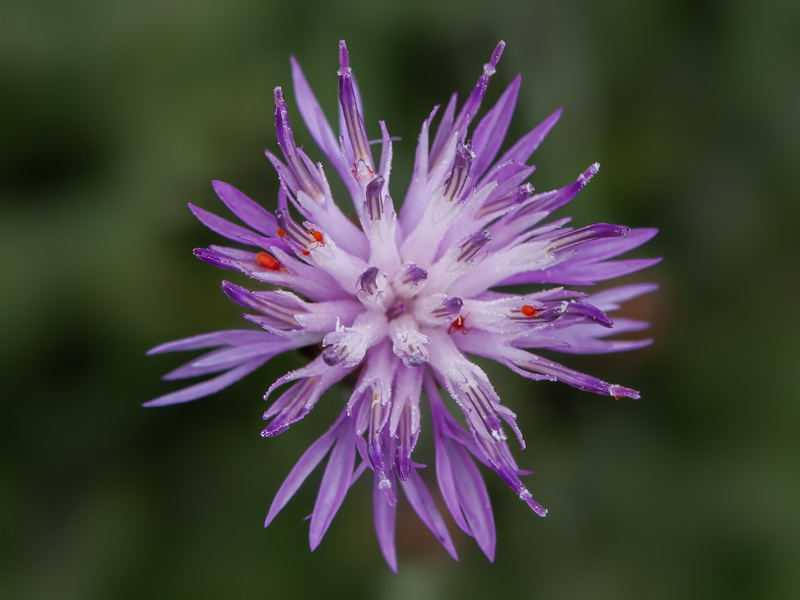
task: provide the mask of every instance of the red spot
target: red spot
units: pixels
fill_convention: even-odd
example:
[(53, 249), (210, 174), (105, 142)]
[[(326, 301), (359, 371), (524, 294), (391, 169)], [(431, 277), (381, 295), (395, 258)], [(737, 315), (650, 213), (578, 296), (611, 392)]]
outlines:
[(279, 238), (284, 238), (286, 235), (286, 231), (279, 227), (277, 229), (277, 234)]
[(520, 311), (525, 317), (532, 317), (536, 315), (539, 311), (531, 305), (525, 305), (521, 306)]
[(271, 255), (265, 252), (258, 252), (255, 257), (258, 264), (267, 269), (275, 271), (280, 269), (281, 267), (280, 263)]
[(465, 326), (467, 314), (462, 316), (460, 313), (450, 325), (448, 329), (448, 334), (451, 334), (455, 331), (460, 331), (464, 336), (471, 330)]
[(308, 230), (308, 232), (312, 237), (314, 241), (310, 243), (314, 245), (312, 247), (316, 248), (325, 245), (324, 238), (322, 233), (313, 229)]
[(305, 249), (301, 251), (302, 256), (303, 255), (306, 256), (310, 255), (310, 251), (306, 249)]

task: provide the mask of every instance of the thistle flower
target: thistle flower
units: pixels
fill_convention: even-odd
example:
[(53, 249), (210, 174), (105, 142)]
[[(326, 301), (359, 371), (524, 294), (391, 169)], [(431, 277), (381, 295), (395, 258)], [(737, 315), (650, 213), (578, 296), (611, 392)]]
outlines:
[[(310, 521), (311, 550), (319, 544), (351, 485), (366, 470), (373, 472), (374, 522), (380, 547), (391, 568), (396, 571), (395, 536), (396, 505), (401, 490), (420, 518), (453, 557), (458, 558), (451, 537), (413, 452), (425, 421), (433, 432), (438, 490), (455, 523), (493, 560), (496, 533), (487, 490), (476, 462), (495, 472), (538, 516), (547, 514), (520, 478), (529, 473), (520, 469), (510, 451), (506, 428), (525, 446), (513, 412), (501, 403), (485, 372), (467, 356), (489, 357), (528, 379), (563, 382), (579, 389), (614, 397), (639, 398), (639, 392), (577, 372), (531, 351), (537, 349), (566, 353), (603, 353), (647, 346), (650, 340), (608, 340), (608, 335), (645, 329), (647, 323), (623, 318), (613, 321), (606, 315), (628, 300), (654, 289), (651, 285), (629, 285), (589, 294), (561, 286), (585, 286), (633, 272), (658, 262), (653, 259), (609, 260), (649, 240), (656, 231), (608, 224), (568, 228), (569, 217), (546, 222), (551, 214), (574, 198), (599, 170), (595, 163), (562, 189), (536, 194), (527, 180), (536, 168), (525, 163), (561, 115), (557, 110), (497, 158), (517, 99), (521, 79), (516, 77), (473, 129), (472, 124), (505, 45), (500, 42), (460, 110), (454, 93), (431, 134), (437, 106), (422, 124), (411, 181), (399, 212), (390, 193), (393, 139), (382, 121), (379, 160), (373, 153), (346, 47), (340, 42), (338, 80), (340, 135), (334, 134), (298, 64), (292, 60), (295, 97), (305, 125), (352, 199), (353, 209), (341, 208), (333, 200), (326, 170), (296, 145), (281, 87), (274, 92), (278, 154), (265, 151), (280, 180), (276, 212), (270, 212), (227, 183), (213, 182), (217, 195), (244, 227), (190, 204), (191, 211), (205, 226), (236, 243), (236, 247), (218, 246), (195, 250), (196, 257), (217, 267), (245, 273), (259, 285), (255, 292), (224, 280), (223, 293), (249, 311), (244, 317), (261, 328), (221, 331), (162, 344), (150, 352), (213, 349), (164, 377), (178, 379), (213, 374), (213, 378), (147, 402), (148, 407), (186, 402), (217, 392), (260, 367), (276, 354), (307, 346), (321, 346), (317, 357), (304, 367), (282, 376), (267, 390), (264, 437), (276, 436), (309, 414), (324, 392), (351, 373), (358, 381), (335, 423), (300, 458), (276, 494), (265, 523), (269, 524), (315, 468), (329, 456)], [(499, 291), (520, 284), (539, 284), (532, 292)], [(432, 417), (429, 421), (421, 401), (423, 391)], [(466, 427), (452, 415), (461, 411)]]

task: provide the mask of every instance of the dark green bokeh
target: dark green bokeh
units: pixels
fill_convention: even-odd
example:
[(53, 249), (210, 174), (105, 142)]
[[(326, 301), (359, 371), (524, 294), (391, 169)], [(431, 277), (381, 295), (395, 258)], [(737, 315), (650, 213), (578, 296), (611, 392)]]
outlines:
[[(800, 410), (791, 370), (797, 363), (797, 249), (789, 231), (799, 216), (795, 178), (800, 130), (796, 2), (577, 2), (268, 2), (264, 0), (127, 2), (39, 0), (0, 7), (2, 172), (2, 354), (4, 410), (0, 464), (0, 598), (28, 599), (311, 597), (393, 598), (800, 598), (797, 424)], [(312, 509), (316, 483), (306, 487), (267, 531), (259, 527), (272, 496), (294, 460), (331, 419), (343, 391), (333, 391), (314, 414), (275, 441), (259, 439), (263, 389), (282, 372), (302, 363), (299, 356), (286, 357), (216, 397), (173, 408), (145, 411), (139, 404), (172, 388), (158, 377), (179, 363), (179, 355), (144, 359), (144, 350), (168, 339), (240, 325), (239, 313), (218, 290), (221, 273), (192, 258), (190, 249), (218, 241), (185, 210), (186, 201), (219, 210), (208, 181), (223, 178), (270, 207), (277, 179), (260, 151), (273, 146), (271, 88), (290, 84), (288, 54), (297, 56), (330, 115), (335, 101), (336, 42), (347, 38), (373, 136), (378, 118), (405, 141), (397, 143), (396, 198), (423, 118), (452, 91), (467, 92), (498, 39), (509, 43), (489, 95), (490, 102), (518, 71), (525, 77), (512, 133), (519, 135), (562, 104), (566, 114), (537, 155), (534, 183), (540, 191), (565, 184), (596, 159), (602, 172), (568, 210), (580, 225), (599, 220), (663, 229), (639, 256), (665, 255), (665, 263), (628, 280), (660, 282), (662, 290), (630, 307), (654, 323), (655, 346), (629, 355), (566, 358), (572, 366), (643, 391), (643, 400), (615, 402), (560, 386), (523, 382), (492, 369), (499, 392), (519, 418), (530, 445), (518, 460), (538, 472), (529, 485), (551, 515), (540, 520), (490, 476), (499, 537), (496, 565), (489, 565), (471, 540), (456, 534), (461, 563), (451, 561), (405, 507), (399, 515), (400, 576), (389, 573), (374, 543), (367, 478), (354, 488), (319, 550), (309, 554), (303, 517)]]

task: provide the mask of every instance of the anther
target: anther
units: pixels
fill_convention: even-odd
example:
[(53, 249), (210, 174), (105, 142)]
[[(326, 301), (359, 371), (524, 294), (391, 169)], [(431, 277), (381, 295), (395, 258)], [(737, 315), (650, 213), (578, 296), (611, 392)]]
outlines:
[(472, 151), (469, 146), (459, 145), (457, 148), (452, 171), (445, 185), (443, 196), (449, 201), (456, 201), (460, 199), (467, 182), (473, 157)]
[(366, 200), (365, 205), (367, 215), (370, 221), (376, 221), (382, 219), (383, 215), (383, 204), (382, 191), (385, 181), (383, 177), (377, 176), (367, 185), (366, 192)]
[(378, 291), (377, 278), (379, 271), (377, 267), (370, 267), (360, 276), (358, 284), (361, 290), (366, 294), (370, 296), (374, 295)]
[(461, 252), (457, 259), (460, 262), (465, 262), (470, 260), (489, 242), (491, 238), (488, 229), (474, 234), (461, 246)]
[(419, 267), (414, 264), (408, 264), (405, 269), (403, 280), (403, 284), (412, 284), (417, 285), (426, 280), (428, 276), (428, 272), (426, 270)]
[(458, 315), (463, 305), (463, 301), (461, 298), (453, 296), (454, 297), (445, 297), (441, 302), (431, 313), (434, 318), (439, 319), (451, 317)]
[(520, 312), (526, 317), (532, 317), (536, 315), (538, 311), (532, 306), (527, 304), (520, 307)]

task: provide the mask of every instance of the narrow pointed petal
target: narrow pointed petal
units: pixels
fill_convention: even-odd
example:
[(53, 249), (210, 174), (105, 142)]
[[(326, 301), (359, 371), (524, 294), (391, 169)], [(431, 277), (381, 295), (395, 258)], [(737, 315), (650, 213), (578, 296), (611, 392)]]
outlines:
[(273, 499), (266, 518), (264, 526), (267, 527), (293, 496), (309, 475), (319, 464), (328, 452), (335, 441), (337, 432), (344, 416), (344, 412), (329, 430), (306, 450), (287, 476)]
[(309, 538), (312, 552), (318, 546), (342, 503), (349, 488), (355, 461), (355, 444), (346, 428), (340, 428), (336, 443), (323, 476), (311, 520)]
[(213, 231), (232, 240), (266, 249), (268, 249), (274, 244), (271, 239), (255, 233), (250, 230), (230, 222), (190, 203), (188, 206), (193, 214), (207, 227)]
[(206, 381), (188, 387), (181, 390), (158, 397), (143, 404), (146, 407), (158, 407), (188, 402), (217, 392), (231, 385), (257, 369), (266, 362), (267, 358), (257, 358), (243, 364), (239, 367)]
[(457, 553), (443, 518), (439, 512), (427, 487), (422, 479), (418, 474), (416, 470), (412, 470), (408, 479), (400, 483), (410, 503), (419, 517), (451, 556), (458, 561)]
[(476, 157), (472, 168), (473, 176), (477, 179), (485, 172), (495, 157), (506, 135), (517, 100), (522, 78), (518, 75), (506, 89), (498, 100), (494, 107), (490, 110), (477, 126), (471, 141)]
[(374, 521), (376, 533), (380, 548), (385, 560), (393, 572), (398, 573), (395, 540), (396, 506), (388, 502), (384, 493), (376, 478), (373, 488)]

